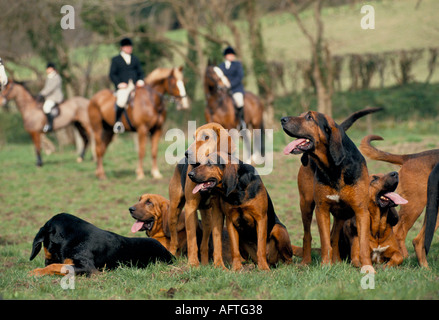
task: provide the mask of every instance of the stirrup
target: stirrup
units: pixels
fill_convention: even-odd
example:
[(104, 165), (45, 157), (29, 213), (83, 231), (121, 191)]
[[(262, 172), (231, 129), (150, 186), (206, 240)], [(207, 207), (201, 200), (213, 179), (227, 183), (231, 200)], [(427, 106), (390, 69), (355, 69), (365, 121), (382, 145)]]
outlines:
[(46, 133), (52, 131), (52, 130), (48, 124), (45, 124), (43, 128), (43, 132)]
[(125, 131), (125, 128), (122, 122), (121, 121), (117, 121), (114, 125), (113, 127), (113, 131), (115, 134), (122, 133)]

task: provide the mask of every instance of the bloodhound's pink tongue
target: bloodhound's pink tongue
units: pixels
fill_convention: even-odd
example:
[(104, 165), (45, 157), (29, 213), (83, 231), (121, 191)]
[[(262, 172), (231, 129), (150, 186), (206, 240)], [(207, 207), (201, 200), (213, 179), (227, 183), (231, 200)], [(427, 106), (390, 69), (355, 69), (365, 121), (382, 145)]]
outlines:
[(136, 233), (138, 231), (143, 227), (144, 223), (145, 222), (140, 221), (136, 221), (133, 225), (131, 229), (132, 234), (133, 233)]
[(195, 194), (201, 190), (204, 186), (204, 183), (199, 183), (201, 184), (197, 184), (194, 188), (192, 192), (194, 194)]
[(307, 140), (300, 138), (302, 139), (297, 139), (291, 142), (285, 147), (283, 151), (285, 155), (287, 155), (291, 153), (297, 146), (305, 142)]
[(396, 205), (400, 205), (407, 204), (408, 202), (407, 200), (402, 197), (398, 194), (394, 192), (390, 192), (383, 195), (393, 201)]

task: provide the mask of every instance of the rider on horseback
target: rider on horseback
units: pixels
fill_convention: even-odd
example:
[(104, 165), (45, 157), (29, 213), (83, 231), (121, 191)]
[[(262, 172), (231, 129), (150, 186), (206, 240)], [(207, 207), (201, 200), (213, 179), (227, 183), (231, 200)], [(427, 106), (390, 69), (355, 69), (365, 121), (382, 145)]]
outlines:
[(62, 102), (64, 97), (62, 90), (62, 81), (61, 77), (58, 73), (53, 63), (49, 62), (47, 65), (46, 70), (47, 77), (43, 88), (40, 92), (38, 96), (37, 100), (42, 100), (44, 97), (43, 111), (47, 118), (47, 124), (43, 128), (43, 132), (48, 132), (52, 131), (53, 127), (53, 117), (51, 113), (52, 109), (58, 104)]
[(246, 129), (246, 125), (244, 119), (244, 88), (242, 82), (244, 75), (244, 71), (241, 62), (236, 60), (236, 54), (233, 48), (229, 46), (224, 50), (223, 54), (225, 61), (220, 64), (219, 67), (223, 72), (228, 79), (231, 85), (230, 91), (231, 91), (235, 106), (237, 115), (240, 123), (241, 129)]
[(131, 54), (133, 50), (132, 41), (128, 38), (123, 38), (120, 43), (120, 47), (121, 51), (120, 54), (112, 58), (109, 77), (110, 76), (111, 81), (115, 84), (116, 90), (116, 97), (117, 97), (115, 105), (116, 117), (113, 129), (114, 133), (121, 133), (125, 131), (124, 126), (120, 120), (122, 114), (127, 105), (130, 94), (135, 88), (134, 82), (139, 87), (144, 86), (144, 75), (138, 58)]

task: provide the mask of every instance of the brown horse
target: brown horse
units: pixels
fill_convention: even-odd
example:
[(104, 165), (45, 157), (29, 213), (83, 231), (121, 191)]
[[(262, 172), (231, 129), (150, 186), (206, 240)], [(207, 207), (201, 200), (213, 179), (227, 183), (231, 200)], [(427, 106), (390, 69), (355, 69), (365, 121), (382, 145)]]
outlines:
[[(188, 100), (183, 82), (183, 78), (182, 67), (178, 68), (160, 68), (156, 69), (144, 79), (146, 84), (144, 87), (136, 87), (134, 97), (130, 99), (129, 106), (126, 111), (130, 122), (128, 122), (124, 114), (121, 119), (127, 131), (136, 131), (138, 135), (138, 163), (136, 171), (137, 179), (144, 179), (143, 160), (145, 153), (147, 137), (150, 133), (152, 158), (152, 166), (151, 173), (154, 178), (162, 178), (157, 163), (158, 143), (161, 136), (162, 126), (166, 118), (165, 97), (166, 93), (174, 97), (177, 103), (177, 109), (185, 109), (189, 108)], [(103, 157), (108, 146), (112, 139), (114, 133), (112, 128), (115, 121), (115, 104), (116, 98), (111, 90), (105, 89), (98, 92), (91, 98), (88, 111), (96, 143), (96, 153), (97, 163), (96, 176), (100, 179), (106, 179), (103, 164)]]
[[(207, 102), (205, 110), (205, 117), (207, 122), (215, 122), (220, 124), (227, 130), (238, 128), (239, 120), (236, 114), (233, 99), (229, 92), (230, 84), (219, 67), (209, 64), (206, 69), (204, 80), (204, 89)], [(263, 117), (263, 105), (259, 98), (253, 93), (246, 91), (244, 95), (244, 117), (247, 127), (251, 126), (254, 129), (260, 129), (260, 134), (255, 135), (257, 144), (260, 143), (257, 147), (261, 155), (265, 156), (265, 143)]]
[[(29, 133), (35, 146), (37, 161), (36, 166), (42, 166), (41, 151), (41, 134), (47, 119), (42, 109), (42, 105), (36, 101), (29, 91), (21, 84), (17, 82), (10, 81), (5, 87), (0, 96), (0, 105), (5, 103), (9, 100), (15, 100), (18, 109), (21, 113), (25, 130)], [(65, 101), (59, 104), (59, 115), (54, 119), (53, 130), (61, 129), (73, 123), (77, 128), (84, 143), (83, 148), (77, 160), (79, 162), (83, 161), (86, 149), (88, 145), (91, 132), (91, 128), (87, 112), (89, 100), (82, 97), (76, 96)]]

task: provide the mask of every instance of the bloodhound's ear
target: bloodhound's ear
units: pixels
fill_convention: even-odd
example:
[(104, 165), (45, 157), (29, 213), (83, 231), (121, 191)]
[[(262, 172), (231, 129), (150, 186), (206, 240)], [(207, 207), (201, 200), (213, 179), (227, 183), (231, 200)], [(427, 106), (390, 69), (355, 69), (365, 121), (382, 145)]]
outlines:
[(393, 227), (394, 226), (398, 223), (399, 219), (399, 217), (398, 213), (394, 207), (392, 207), (388, 210), (387, 217), (387, 222), (389, 225)]
[(329, 146), (329, 151), (331, 158), (332, 158), (335, 165), (338, 166), (341, 164), (345, 157), (345, 151), (343, 147), (342, 140), (342, 134), (341, 130), (337, 127), (334, 126), (331, 131), (330, 135)]
[(301, 158), (301, 162), (303, 166), (307, 166), (309, 162), (309, 159), (308, 154), (304, 153)]
[(168, 202), (167, 201), (163, 201), (165, 202), (161, 203), (160, 207), (162, 214), (162, 223), (163, 231), (166, 237), (170, 237), (169, 220), (170, 215), (169, 214), (169, 208), (170, 206)]
[(238, 165), (234, 164), (226, 164), (224, 169), (222, 181), (223, 189), (225, 189), (226, 196), (229, 196), (236, 188), (238, 184), (238, 174), (237, 176)]
[(219, 146), (219, 150), (216, 151), (219, 152), (224, 152), (229, 154), (233, 154), (236, 150), (236, 146), (232, 138), (229, 134), (228, 131), (223, 128), (220, 128), (217, 132), (217, 136), (220, 140)]
[(32, 260), (37, 256), (41, 249), (44, 239), (46, 232), (45, 226), (43, 226), (39, 231), (35, 237), (33, 241), (32, 248), (31, 257), (30, 255), (30, 260)]

